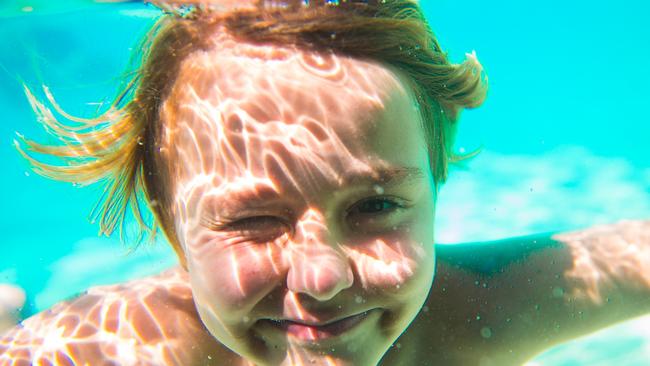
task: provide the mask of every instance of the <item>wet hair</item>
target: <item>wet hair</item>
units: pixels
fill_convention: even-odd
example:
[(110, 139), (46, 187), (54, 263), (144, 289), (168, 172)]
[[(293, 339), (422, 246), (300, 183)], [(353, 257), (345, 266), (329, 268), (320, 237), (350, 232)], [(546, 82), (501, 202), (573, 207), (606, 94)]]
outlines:
[[(485, 98), (487, 85), (481, 66), (472, 54), (461, 64), (452, 64), (439, 45), (417, 1), (401, 0), (358, 1), (261, 1), (250, 7), (227, 10), (204, 6), (174, 8), (167, 6), (165, 12), (144, 39), (137, 70), (131, 74), (109, 109), (95, 118), (87, 119), (72, 117), (60, 109), (47, 89), (46, 96), (53, 109), (69, 123), (61, 123), (50, 109), (26, 89), (28, 98), (40, 121), (63, 144), (47, 145), (24, 139), (16, 145), (37, 173), (52, 179), (83, 184), (101, 181), (105, 184), (104, 193), (95, 207), (94, 216), (99, 222), (100, 234), (111, 235), (119, 226), (122, 239), (125, 239), (124, 225), (130, 208), (138, 224), (138, 243), (147, 236), (153, 237), (160, 226), (182, 262), (183, 256), (174, 227), (171, 205), (169, 164), (160, 150), (163, 127), (158, 112), (176, 80), (182, 61), (194, 52), (212, 47), (208, 35), (225, 30), (236, 38), (246, 42), (288, 45), (318, 51), (329, 51), (342, 55), (379, 62), (401, 70), (408, 78), (421, 111), (424, 132), (430, 156), (431, 171), (437, 186), (447, 179), (448, 164), (458, 158), (452, 151), (457, 119), (461, 109), (479, 106)], [(50, 164), (34, 157), (33, 152), (61, 158), (62, 164)], [(141, 205), (147, 205), (155, 217), (149, 219)]]

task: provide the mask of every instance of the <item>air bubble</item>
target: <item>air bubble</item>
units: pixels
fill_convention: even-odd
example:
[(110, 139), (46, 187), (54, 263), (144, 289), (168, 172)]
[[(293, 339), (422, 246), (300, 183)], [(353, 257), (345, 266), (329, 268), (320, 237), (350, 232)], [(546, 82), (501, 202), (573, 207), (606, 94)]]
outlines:
[(379, 185), (374, 185), (373, 188), (376, 193), (380, 195), (383, 194), (384, 194), (385, 191), (383, 187)]
[(361, 296), (357, 295), (356, 297), (355, 295), (355, 302), (359, 304), (363, 302), (363, 298)]

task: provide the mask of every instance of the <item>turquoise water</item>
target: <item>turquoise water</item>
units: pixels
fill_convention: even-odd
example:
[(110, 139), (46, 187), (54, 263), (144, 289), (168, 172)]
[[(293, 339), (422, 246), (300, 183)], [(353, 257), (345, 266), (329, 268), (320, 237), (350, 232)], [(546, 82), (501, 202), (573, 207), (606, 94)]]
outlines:
[[(650, 112), (646, 106), (650, 96), (650, 69), (645, 65), (650, 57), (650, 34), (645, 15), (650, 13), (650, 6), (641, 0), (621, 2), (576, 1), (568, 5), (556, 0), (541, 4), (510, 1), (490, 2), (422, 1), (441, 44), (457, 62), (474, 49), (490, 77), (490, 93), (484, 107), (463, 114), (457, 148), (468, 150), (483, 146), (483, 153), (464, 168), (455, 170), (439, 198), (437, 240), (447, 243), (487, 240), (539, 232), (574, 229), (622, 218), (650, 218)], [(32, 174), (11, 145), (16, 131), (41, 141), (50, 141), (35, 123), (19, 82), (24, 81), (33, 86), (46, 83), (66, 110), (76, 115), (92, 115), (112, 94), (127, 64), (130, 50), (152, 22), (155, 10), (138, 4), (94, 5), (84, 1), (45, 3), (21, 1), (0, 4), (0, 109), (5, 123), (0, 124), (0, 155), (7, 166), (0, 191), (3, 210), (1, 222), (3, 255), (0, 261), (0, 282), (16, 283), (27, 289), (33, 311), (43, 309), (94, 284), (109, 283), (157, 271), (175, 262), (164, 243), (129, 255), (116, 239), (98, 237), (86, 217), (94, 203), (98, 190), (50, 182)], [(643, 364), (650, 356), (650, 321), (641, 320), (620, 326), (608, 333), (552, 351), (538, 360), (541, 365)]]

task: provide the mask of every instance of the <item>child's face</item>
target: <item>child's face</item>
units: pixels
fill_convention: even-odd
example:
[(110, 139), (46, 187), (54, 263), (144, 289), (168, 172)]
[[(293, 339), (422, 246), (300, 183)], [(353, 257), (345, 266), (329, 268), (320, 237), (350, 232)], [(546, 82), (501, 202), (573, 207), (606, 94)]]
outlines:
[(356, 365), (375, 364), (415, 316), (430, 290), (434, 270), (433, 225), (435, 196), (419, 112), (402, 76), (376, 63), (273, 46), (252, 46), (219, 35), (214, 50), (195, 53), (184, 62), (174, 88), (161, 109), (161, 117), (167, 127), (165, 148), (174, 166), (174, 214), (177, 231), (186, 259), (198, 311), (207, 328), (219, 341), (246, 358), (260, 364), (308, 364)]

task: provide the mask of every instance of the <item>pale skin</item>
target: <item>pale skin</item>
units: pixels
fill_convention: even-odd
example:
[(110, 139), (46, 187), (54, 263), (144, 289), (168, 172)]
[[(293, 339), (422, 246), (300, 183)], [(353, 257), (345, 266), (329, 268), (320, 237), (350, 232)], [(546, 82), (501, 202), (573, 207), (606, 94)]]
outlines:
[[(92, 289), (85, 295), (30, 318), (0, 341), (0, 364), (28, 364), (37, 360), (67, 363), (161, 365), (408, 365), (517, 365), (553, 345), (648, 311), (650, 232), (648, 222), (627, 222), (582, 232), (480, 245), (434, 246), (433, 226), (436, 197), (419, 111), (406, 77), (399, 71), (374, 62), (287, 47), (252, 45), (218, 34), (212, 50), (189, 55), (159, 115), (166, 128), (163, 152), (175, 164), (172, 169), (175, 226), (187, 266), (126, 284)], [(348, 324), (333, 335), (332, 328), (344, 322)]]

